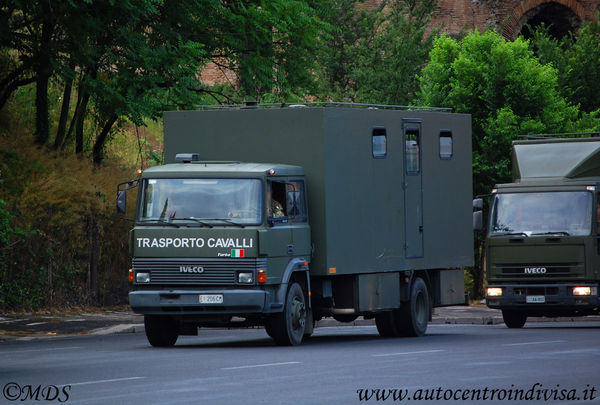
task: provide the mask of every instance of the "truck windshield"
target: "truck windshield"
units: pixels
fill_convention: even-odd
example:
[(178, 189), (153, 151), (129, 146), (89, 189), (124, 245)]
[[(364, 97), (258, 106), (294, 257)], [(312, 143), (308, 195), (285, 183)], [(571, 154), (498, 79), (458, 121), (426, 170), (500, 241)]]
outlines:
[(550, 192), (528, 193), (507, 193), (497, 194), (493, 203), (490, 228), (490, 235), (497, 235), (516, 234), (528, 236), (535, 235), (549, 235), (553, 234), (578, 236), (591, 234), (592, 212), (592, 196), (590, 192)]
[(208, 223), (212, 226), (233, 224), (246, 225), (253, 225), (260, 224), (262, 220), (262, 190), (261, 181), (257, 179), (145, 179), (143, 184), (142, 198), (138, 221), (162, 221)]

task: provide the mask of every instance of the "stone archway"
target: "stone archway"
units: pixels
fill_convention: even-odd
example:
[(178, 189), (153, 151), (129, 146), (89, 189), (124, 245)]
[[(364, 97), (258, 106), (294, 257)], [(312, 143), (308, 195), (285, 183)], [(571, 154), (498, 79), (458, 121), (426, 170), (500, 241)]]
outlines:
[(569, 32), (577, 30), (581, 25), (584, 18), (584, 7), (576, 0), (525, 0), (514, 9), (512, 13), (508, 18), (503, 29), (503, 35), (508, 39), (515, 39), (520, 33), (527, 37), (530, 33), (526, 25), (528, 24), (533, 27), (542, 23), (547, 26), (551, 26), (550, 33), (556, 38), (561, 38)]

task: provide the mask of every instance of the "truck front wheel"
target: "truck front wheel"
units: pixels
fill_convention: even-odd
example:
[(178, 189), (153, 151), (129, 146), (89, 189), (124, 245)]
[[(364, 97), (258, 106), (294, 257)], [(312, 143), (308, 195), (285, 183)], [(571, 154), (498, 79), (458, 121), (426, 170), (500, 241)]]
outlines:
[(178, 339), (179, 329), (179, 323), (170, 316), (162, 315), (144, 315), (144, 325), (147, 338), (150, 344), (155, 347), (170, 347), (174, 345)]
[(527, 316), (519, 311), (507, 310), (502, 310), (502, 313), (504, 322), (508, 328), (522, 328), (526, 322)]
[(300, 344), (303, 338), (306, 326), (307, 316), (307, 311), (304, 293), (301, 286), (297, 283), (293, 283), (288, 290), (285, 304), (283, 312), (274, 316), (266, 321), (265, 328), (269, 336), (271, 336), (278, 345), (296, 345)]

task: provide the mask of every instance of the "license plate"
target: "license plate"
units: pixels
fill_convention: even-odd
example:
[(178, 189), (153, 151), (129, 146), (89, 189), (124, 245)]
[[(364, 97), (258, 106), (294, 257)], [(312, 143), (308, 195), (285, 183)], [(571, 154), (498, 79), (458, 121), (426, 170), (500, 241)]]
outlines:
[(545, 303), (545, 296), (527, 296), (526, 299), (526, 303)]
[(221, 294), (211, 294), (209, 295), (200, 295), (199, 298), (199, 302), (202, 304), (222, 304), (223, 302), (223, 295)]

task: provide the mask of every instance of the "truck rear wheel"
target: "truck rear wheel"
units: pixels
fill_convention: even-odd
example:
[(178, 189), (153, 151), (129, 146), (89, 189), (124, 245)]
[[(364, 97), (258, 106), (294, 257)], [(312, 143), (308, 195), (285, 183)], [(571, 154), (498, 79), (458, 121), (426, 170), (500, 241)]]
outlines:
[(426, 284), (422, 278), (416, 278), (412, 284), (410, 300), (398, 310), (394, 311), (394, 316), (398, 331), (399, 336), (421, 337), (425, 334), (428, 324), (430, 313), (430, 305), (429, 296)]
[(429, 297), (427, 287), (422, 278), (416, 278), (412, 284), (410, 300), (403, 305), (398, 309), (387, 311), (377, 314), (375, 319), (378, 332), (383, 337), (388, 337), (421, 336), (425, 334), (428, 324), (430, 307), (429, 306)]
[(385, 312), (378, 313), (375, 318), (376, 326), (379, 333), (381, 337), (394, 337), (398, 336), (397, 329), (392, 311), (383, 311)]
[(307, 316), (307, 311), (304, 293), (301, 286), (297, 283), (293, 283), (289, 288), (287, 293), (286, 300), (283, 312), (272, 317), (265, 323), (265, 328), (269, 336), (271, 336), (278, 345), (296, 345), (300, 344), (303, 338), (306, 326)]
[(170, 316), (162, 315), (144, 315), (144, 325), (147, 338), (150, 344), (155, 347), (170, 347), (174, 345), (178, 338), (179, 330), (179, 323)]
[(504, 322), (508, 328), (522, 328), (526, 322), (528, 316), (518, 311), (506, 310), (502, 310), (502, 313)]

